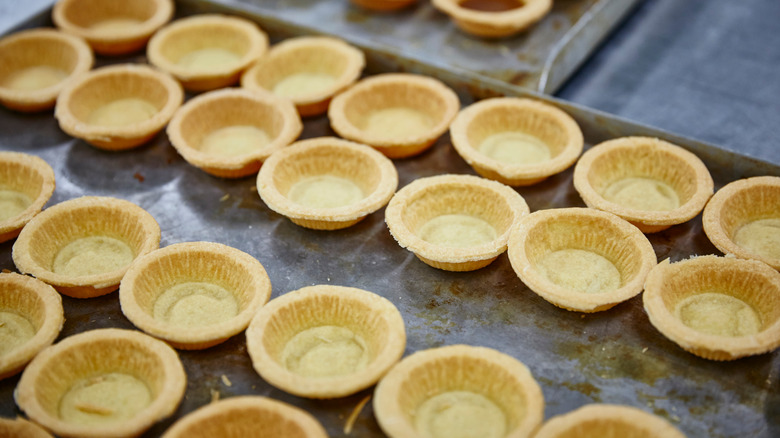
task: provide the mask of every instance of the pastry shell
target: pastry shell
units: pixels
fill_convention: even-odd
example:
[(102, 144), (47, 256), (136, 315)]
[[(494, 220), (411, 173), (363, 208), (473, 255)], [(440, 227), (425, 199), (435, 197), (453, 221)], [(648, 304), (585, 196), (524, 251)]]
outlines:
[[(569, 310), (589, 313), (606, 310), (641, 293), (647, 274), (656, 263), (655, 252), (647, 237), (636, 228), (624, 220), (610, 213), (584, 208), (561, 208), (537, 211), (521, 219), (509, 238), (508, 247), (509, 260), (516, 274), (532, 291), (556, 306)], [(545, 260), (559, 251), (584, 251), (602, 260), (613, 268), (607, 272), (597, 270), (595, 261), (584, 259), (584, 270), (577, 270), (574, 261), (566, 264), (574, 267), (571, 275), (589, 274), (584, 280), (571, 280), (576, 284), (582, 282), (595, 290), (580, 291), (569, 285), (564, 285), (549, 278), (545, 271)], [(561, 282), (567, 282), (567, 278), (561, 278)], [(607, 288), (611, 283), (614, 289)]]
[[(769, 352), (780, 346), (780, 274), (765, 263), (758, 261), (708, 255), (671, 263), (667, 259), (652, 269), (647, 277), (643, 296), (644, 306), (650, 321), (662, 334), (690, 353), (709, 360), (724, 361)], [(707, 312), (715, 316), (721, 327), (734, 323), (738, 328), (747, 327), (745, 321), (734, 322), (734, 318), (743, 319), (751, 313), (755, 318), (755, 332), (724, 334), (695, 328), (684, 322), (681, 305), (688, 303), (690, 298), (705, 294), (713, 294), (729, 297), (730, 301), (738, 303), (742, 309), (715, 313), (708, 307)]]
[[(575, 166), (574, 175), (574, 186), (587, 206), (616, 214), (632, 223), (645, 233), (654, 233), (689, 220), (701, 212), (713, 192), (713, 181), (707, 168), (699, 158), (680, 147), (659, 139), (647, 137), (623, 137), (598, 144), (584, 153)], [(656, 210), (640, 209), (610, 201), (604, 198), (604, 193), (610, 185), (621, 180), (634, 177), (648, 178), (664, 183), (672, 189), (679, 201), (679, 206), (670, 210)]]
[(34, 335), (22, 344), (0, 356), (0, 379), (12, 376), (21, 371), (24, 367), (38, 352), (52, 344), (61, 331), (64, 321), (64, 316), (61, 296), (50, 286), (36, 279), (14, 273), (0, 273), (0, 311), (13, 313), (27, 320), (35, 331)]
[(260, 396), (238, 396), (212, 403), (202, 407), (182, 418), (163, 434), (161, 438), (209, 438), (213, 437), (238, 438), (258, 436), (308, 438), (327, 438), (327, 433), (317, 419), (304, 410), (280, 401)]
[[(128, 64), (120, 64), (97, 69), (81, 76), (70, 82), (60, 95), (55, 108), (55, 116), (58, 120), (60, 128), (71, 136), (82, 139), (96, 147), (108, 150), (123, 150), (138, 146), (149, 141), (165, 126), (182, 103), (184, 95), (180, 85), (168, 74), (144, 65)], [(127, 121), (95, 121), (96, 115), (116, 104), (129, 101), (142, 103), (147, 106), (138, 112), (120, 108), (110, 108), (112, 117), (119, 118), (123, 115), (131, 114), (138, 117)]]
[[(163, 342), (136, 331), (110, 328), (93, 330), (70, 336), (40, 353), (28, 366), (23, 373), (15, 392), (16, 403), (32, 420), (62, 437), (130, 437), (139, 435), (158, 421), (174, 413), (186, 390), (186, 377), (182, 364), (174, 350)], [(99, 379), (107, 373), (119, 373), (128, 375), (144, 384), (150, 395), (150, 403), (129, 418), (98, 424), (82, 424), (65, 420), (60, 415), (62, 401), (76, 383), (89, 379)], [(100, 412), (106, 406), (95, 406), (95, 412)]]
[[(551, 105), (535, 100), (523, 98), (491, 98), (473, 104), (461, 111), (451, 123), (450, 132), (452, 144), (460, 156), (482, 176), (513, 186), (522, 186), (534, 184), (554, 174), (559, 173), (574, 164), (582, 151), (584, 143), (583, 134), (578, 124), (565, 112)], [(482, 143), (493, 135), (507, 132), (516, 132), (538, 138), (549, 151), (550, 157), (544, 161), (528, 163), (520, 163), (494, 158), (480, 151)]]
[[(370, 147), (333, 137), (324, 137), (300, 141), (275, 153), (265, 162), (258, 175), (257, 182), (258, 193), (265, 203), (273, 210), (289, 218), (293, 223), (307, 228), (327, 230), (341, 229), (354, 225), (368, 215), (386, 205), (395, 192), (398, 184), (398, 176), (394, 164), (383, 155)], [(362, 198), (347, 205), (332, 207), (312, 207), (292, 200), (289, 196), (296, 184), (307, 179), (322, 176), (335, 176), (351, 183), (360, 190)]]
[(401, 9), (411, 5), (417, 2), (417, 0), (350, 0), (355, 4), (367, 9), (382, 12), (393, 11)]
[[(389, 300), (365, 290), (348, 287), (325, 285), (316, 285), (292, 291), (273, 300), (258, 311), (246, 332), (247, 348), (255, 369), (261, 377), (274, 386), (297, 396), (321, 399), (344, 397), (369, 387), (378, 381), (402, 356), (406, 345), (406, 337), (404, 323), (399, 311)], [(308, 375), (289, 369), (289, 364), (284, 363), (285, 350), (301, 333), (323, 327), (335, 327), (352, 333), (351, 342), (363, 341), (361, 349), (366, 359), (363, 368), (354, 368), (345, 373), (333, 374), (328, 370), (318, 375)], [(326, 343), (332, 340), (319, 338), (321, 342), (306, 351), (301, 359)], [(317, 364), (330, 363), (327, 359)]]
[[(400, 246), (411, 251), (423, 262), (435, 268), (450, 271), (472, 271), (488, 265), (507, 249), (507, 242), (510, 232), (521, 217), (529, 213), (529, 209), (524, 199), (513, 189), (500, 183), (469, 175), (440, 175), (415, 180), (397, 192), (386, 207), (385, 218), (389, 230)], [(483, 243), (459, 247), (434, 243), (423, 238), (421, 231), (430, 221), (446, 215), (460, 215), (471, 216), (493, 228), (495, 237)]]
[(4, 418), (0, 418), (0, 437), (9, 438), (55, 438), (44, 429), (34, 423), (28, 421), (18, 416), (15, 420)]
[[(303, 126), (295, 107), (289, 100), (278, 97), (270, 93), (257, 90), (231, 88), (205, 93), (188, 101), (176, 112), (166, 130), (171, 143), (187, 162), (214, 176), (226, 178), (239, 178), (256, 173), (267, 158), (274, 152), (290, 144), (300, 135)], [(269, 142), (260, 148), (236, 155), (225, 155), (202, 150), (206, 138), (212, 134), (219, 135), (218, 131), (233, 127), (250, 127), (260, 130), (267, 138)]]
[(587, 438), (616, 437), (669, 438), (685, 438), (685, 435), (669, 422), (661, 417), (648, 413), (636, 408), (628, 406), (604, 404), (590, 404), (581, 407), (571, 412), (553, 417), (544, 423), (533, 438)]
[(469, 8), (463, 6), (464, 0), (433, 0), (432, 2), (435, 7), (452, 18), (457, 27), (467, 33), (480, 37), (495, 38), (511, 36), (527, 29), (547, 15), (552, 7), (553, 0), (517, 0), (518, 8), (502, 11), (485, 11)]
[(735, 181), (724, 186), (715, 193), (706, 206), (703, 212), (703, 228), (710, 241), (721, 251), (726, 254), (731, 254), (744, 259), (755, 259), (766, 263), (780, 271), (780, 252), (766, 252), (780, 247), (780, 234), (776, 230), (771, 236), (765, 236), (758, 251), (742, 246), (735, 241), (738, 233), (748, 231), (744, 227), (761, 220), (774, 220), (776, 224), (780, 224), (780, 177), (770, 176), (762, 176)]
[(134, 0), (130, 2), (120, 2), (97, 0), (58, 0), (52, 11), (52, 20), (59, 29), (85, 39), (96, 53), (104, 55), (121, 55), (134, 52), (143, 48), (153, 33), (173, 17), (174, 7), (172, 0)]
[[(11, 109), (23, 112), (34, 112), (46, 110), (54, 107), (57, 98), (68, 80), (90, 70), (94, 61), (92, 50), (81, 38), (51, 29), (42, 28), (22, 31), (0, 39), (0, 103)], [(30, 78), (30, 69), (41, 69), (56, 69), (56, 73), (60, 73), (62, 79), (47, 78), (42, 88), (40, 83), (36, 84), (13, 85), (9, 82), (21, 75)], [(41, 74), (54, 72), (47, 70)]]
[(506, 419), (506, 431), (502, 436), (509, 438), (529, 438), (541, 423), (544, 416), (544, 401), (541, 389), (526, 366), (514, 358), (490, 348), (461, 345), (453, 345), (444, 347), (420, 351), (405, 358), (389, 371), (375, 389), (373, 405), (376, 418), (383, 431), (391, 438), (419, 438), (433, 436), (417, 429), (415, 417), (424, 403), (434, 397), (448, 392), (461, 391), (470, 392), (486, 398), (501, 410)]
[[(459, 109), (460, 103), (455, 92), (437, 79), (420, 75), (400, 73), (386, 73), (363, 79), (347, 90), (332, 99), (328, 112), (331, 126), (341, 137), (372, 146), (390, 158), (402, 158), (420, 154), (431, 146), (446, 131)], [(413, 127), (397, 131), (397, 126), (409, 126)], [(387, 116), (387, 111), (400, 113), (391, 117)]]
[[(268, 36), (255, 23), (239, 17), (215, 14), (203, 14), (177, 20), (159, 30), (150, 40), (147, 49), (147, 56), (150, 63), (176, 77), (188, 91), (206, 91), (229, 86), (238, 82), (242, 72), (265, 54), (268, 48)], [(196, 68), (180, 62), (198, 51), (215, 49), (230, 54), (230, 62), (209, 62), (209, 68)]]
[(275, 89), (287, 79), (301, 74), (322, 75), (332, 82), (307, 93), (301, 92), (291, 95), (279, 94), (292, 100), (301, 116), (311, 116), (325, 113), (333, 96), (347, 88), (358, 79), (365, 65), (365, 58), (362, 51), (340, 39), (329, 37), (298, 37), (286, 40), (273, 46), (268, 53), (242, 74), (241, 86), (245, 88), (266, 90), (280, 94)]
[(40, 212), (51, 197), (55, 188), (55, 175), (53, 169), (42, 159), (36, 156), (13, 152), (0, 152), (0, 190), (17, 192), (27, 197), (31, 202), (21, 211), (17, 214), (0, 221), (0, 242), (5, 242), (18, 236), (24, 226), (36, 215)]
[[(122, 266), (103, 272), (71, 275), (68, 270), (56, 272), (54, 267), (58, 256), (68, 245), (85, 238), (96, 237), (109, 238), (127, 246), (125, 253), (133, 259), (159, 248), (161, 234), (159, 225), (150, 214), (140, 207), (128, 201), (116, 198), (87, 196), (65, 201), (48, 208), (30, 221), (20, 234), (13, 247), (13, 260), (20, 273), (30, 274), (51, 285), (62, 294), (77, 298), (89, 298), (107, 294), (117, 289), (129, 265)], [(62, 263), (75, 262), (79, 260), (75, 257), (69, 260), (62, 259)]]
[[(132, 323), (145, 332), (166, 341), (175, 348), (191, 350), (207, 348), (225, 341), (230, 337), (245, 330), (258, 308), (267, 302), (271, 294), (270, 280), (262, 264), (249, 254), (223, 244), (207, 242), (189, 242), (171, 245), (151, 252), (139, 258), (131, 264), (120, 284), (119, 296), (122, 312)], [(176, 286), (188, 283), (206, 283), (219, 287), (230, 294), (236, 305), (236, 314), (228, 319), (204, 325), (179, 325), (156, 317), (156, 306), (161, 296)], [(209, 312), (216, 313), (221, 310), (216, 303), (218, 296), (210, 296)], [(193, 313), (191, 317), (202, 318), (202, 313)], [(181, 305), (181, 300), (172, 306)]]

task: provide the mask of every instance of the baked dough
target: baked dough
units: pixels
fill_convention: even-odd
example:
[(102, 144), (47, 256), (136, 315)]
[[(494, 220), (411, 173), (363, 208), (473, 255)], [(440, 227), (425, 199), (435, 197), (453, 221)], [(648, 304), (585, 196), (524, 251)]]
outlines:
[(0, 242), (5, 242), (18, 236), (22, 229), (33, 217), (39, 213), (50, 198), (55, 188), (55, 177), (53, 169), (43, 160), (35, 156), (22, 153), (10, 152), (0, 152)]
[(615, 437), (668, 438), (685, 438), (685, 435), (665, 419), (630, 406), (603, 404), (590, 404), (581, 407), (571, 412), (553, 417), (546, 421), (534, 436), (536, 438), (592, 438)]
[(547, 15), (552, 7), (552, 0), (505, 0), (501, 1), (469, 0), (433, 0), (433, 4), (437, 9), (450, 16), (456, 25), (465, 32), (479, 37), (496, 38), (511, 36), (521, 32), (527, 29)]

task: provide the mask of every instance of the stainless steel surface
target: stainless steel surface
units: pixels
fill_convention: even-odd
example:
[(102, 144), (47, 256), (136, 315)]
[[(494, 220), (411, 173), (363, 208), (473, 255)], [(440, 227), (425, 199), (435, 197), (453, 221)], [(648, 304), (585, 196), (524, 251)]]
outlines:
[[(780, 436), (780, 352), (727, 363), (718, 363), (695, 358), (667, 340), (650, 325), (638, 297), (600, 314), (586, 315), (557, 309), (528, 290), (516, 277), (504, 255), (485, 269), (469, 273), (450, 273), (429, 268), (395, 243), (387, 231), (381, 210), (354, 227), (334, 232), (318, 232), (297, 227), (265, 206), (254, 191), (254, 178), (231, 181), (213, 178), (183, 162), (162, 134), (143, 148), (119, 153), (103, 152), (61, 133), (50, 113), (27, 116), (0, 109), (0, 148), (40, 155), (56, 169), (57, 189), (49, 205), (85, 194), (123, 197), (145, 207), (161, 224), (163, 245), (192, 240), (218, 241), (250, 253), (264, 263), (273, 284), (273, 297), (310, 284), (326, 283), (360, 287), (387, 297), (399, 307), (407, 324), (407, 354), (425, 348), (460, 343), (494, 347), (525, 362), (544, 389), (547, 418), (592, 402), (625, 403), (667, 417), (691, 437), (757, 436)], [(756, 160), (558, 100), (536, 96), (518, 88), (459, 69), (428, 65), (368, 43), (369, 71), (404, 70), (436, 75), (451, 84), (458, 92), (464, 105), (488, 95), (526, 95), (544, 99), (571, 113), (583, 127), (588, 145), (617, 136), (641, 134), (666, 138), (699, 154), (713, 173), (718, 186), (741, 177), (762, 174), (780, 175), (778, 165)], [(333, 436), (342, 436), (344, 424), (352, 409), (370, 390), (341, 400), (313, 401), (290, 396), (266, 384), (252, 369), (241, 334), (222, 345), (205, 351), (180, 353), (189, 377), (187, 393), (176, 418), (208, 402), (214, 389), (224, 397), (241, 394), (266, 395), (293, 403), (315, 414)], [(67, 320), (61, 338), (85, 330), (109, 326), (133, 328), (120, 312), (116, 294), (89, 300), (64, 299)], [(452, 149), (446, 135), (431, 150), (416, 158), (395, 161), (402, 186), (419, 177), (447, 172), (474, 173)], [(650, 238), (659, 257), (677, 260), (694, 254), (717, 253), (701, 231), (700, 217)], [(584, 205), (572, 188), (570, 170), (536, 186), (518, 189), (533, 210)], [(352, 436), (381, 436), (369, 403), (360, 414)], [(18, 414), (11, 397), (18, 377), (0, 381), (0, 415), (6, 417)], [(279, 20), (256, 17), (279, 37), (311, 31)], [(303, 138), (332, 134), (325, 117), (307, 120)], [(179, 3), (180, 13), (224, 9), (210, 4), (188, 0)], [(0, 244), (0, 269), (12, 269), (11, 242)], [(156, 425), (146, 436), (158, 436), (173, 422), (173, 418)], [(219, 377), (224, 373), (233, 384), (226, 387)], [(42, 24), (45, 16), (27, 24)]]

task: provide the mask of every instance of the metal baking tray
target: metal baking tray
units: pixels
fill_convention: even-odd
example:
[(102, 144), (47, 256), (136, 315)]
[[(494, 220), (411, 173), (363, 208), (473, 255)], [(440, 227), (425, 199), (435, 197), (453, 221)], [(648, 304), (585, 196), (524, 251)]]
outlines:
[[(331, 284), (359, 287), (387, 297), (399, 308), (405, 320), (408, 339), (406, 354), (428, 348), (461, 343), (495, 348), (526, 363), (541, 386), (546, 400), (545, 418), (568, 412), (586, 403), (614, 403), (632, 405), (669, 419), (691, 437), (780, 437), (780, 351), (726, 363), (702, 360), (680, 349), (650, 326), (639, 296), (604, 312), (589, 315), (558, 309), (534, 294), (517, 278), (504, 254), (485, 269), (464, 273), (445, 272), (429, 267), (397, 245), (387, 230), (381, 209), (353, 227), (338, 231), (315, 231), (301, 228), (267, 208), (256, 193), (254, 177), (232, 180), (217, 179), (184, 162), (162, 133), (145, 146), (124, 152), (104, 152), (61, 132), (51, 112), (26, 116), (0, 108), (0, 149), (30, 153), (44, 158), (55, 170), (57, 187), (49, 205), (83, 195), (117, 196), (139, 204), (154, 216), (162, 228), (162, 246), (185, 241), (215, 241), (235, 247), (261, 260), (273, 284), (273, 297), (312, 284)], [(780, 165), (756, 160), (580, 106), (532, 93), (526, 89), (464, 70), (424, 62), (367, 42), (359, 45), (368, 56), (367, 74), (389, 71), (408, 71), (436, 76), (456, 89), (464, 106), (485, 97), (502, 95), (532, 97), (554, 104), (571, 114), (583, 129), (587, 146), (618, 136), (647, 135), (662, 138), (689, 149), (705, 161), (719, 187), (733, 180), (754, 175), (780, 175)], [(246, 394), (264, 395), (296, 405), (315, 415), (332, 436), (345, 436), (344, 426), (355, 407), (371, 393), (370, 389), (342, 399), (319, 401), (292, 396), (267, 384), (253, 371), (242, 334), (205, 351), (179, 352), (189, 379), (185, 397), (174, 416), (153, 426), (144, 437), (158, 437), (178, 418), (211, 401), (216, 392), (222, 398)], [(121, 313), (116, 292), (103, 297), (84, 300), (63, 297), (66, 321), (59, 339), (88, 330), (105, 327), (134, 328)], [(402, 187), (416, 178), (445, 173), (475, 173), (453, 150), (446, 135), (421, 156), (395, 161)], [(694, 254), (718, 253), (705, 236), (699, 218), (649, 237), (659, 259), (679, 260)], [(538, 184), (518, 189), (533, 210), (584, 205), (573, 188), (571, 169)], [(320, 32), (246, 9), (193, 0), (177, 2), (179, 16), (205, 12), (231, 12), (254, 19), (276, 39)], [(350, 437), (383, 437), (369, 402), (359, 413)], [(18, 376), (0, 381), (0, 417), (21, 415), (12, 399)], [(305, 120), (304, 138), (334, 134), (324, 116)], [(11, 256), (13, 242), (0, 243), (0, 269), (15, 271)], [(48, 10), (20, 25), (20, 29), (50, 24)], [(144, 60), (142, 54), (128, 59), (100, 59), (100, 64)]]

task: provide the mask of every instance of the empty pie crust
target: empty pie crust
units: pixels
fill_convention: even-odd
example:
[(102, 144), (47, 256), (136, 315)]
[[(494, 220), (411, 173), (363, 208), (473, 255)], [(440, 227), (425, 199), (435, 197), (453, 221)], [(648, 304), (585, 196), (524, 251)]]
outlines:
[(495, 0), (491, 1), (477, 0), (433, 0), (432, 2), (435, 7), (452, 18), (457, 27), (467, 33), (481, 37), (493, 38), (511, 36), (527, 29), (547, 15), (552, 7), (552, 0)]
[(385, 215), (389, 230), (400, 246), (413, 252), (420, 260), (433, 267), (449, 271), (472, 271), (488, 265), (507, 249), (507, 242), (511, 230), (518, 222), (521, 217), (529, 213), (529, 209), (524, 199), (513, 189), (500, 183), (469, 175), (441, 175), (417, 179), (397, 192), (388, 204)]
[(390, 158), (403, 158), (419, 154), (430, 147), (448, 128), (450, 123), (457, 113), (460, 105), (459, 100), (455, 92), (437, 79), (419, 75), (399, 73), (388, 73), (374, 76), (360, 81), (346, 91), (333, 98), (328, 111), (331, 126), (341, 137), (372, 146)]
[(708, 255), (689, 259), (674, 263), (665, 260), (650, 271), (645, 284), (644, 306), (651, 323), (665, 336), (687, 351), (703, 358), (718, 361), (731, 360), (772, 351), (780, 345), (780, 273), (760, 261)]
[(362, 51), (337, 38), (325, 37), (298, 37), (286, 40), (273, 46), (270, 51), (243, 74), (241, 78), (241, 85), (245, 88), (271, 91), (278, 96), (291, 99), (302, 116), (318, 115), (326, 112), (332, 97), (345, 89), (359, 78), (365, 64), (365, 58)]
[(703, 228), (710, 241), (721, 251), (726, 254), (732, 254), (740, 258), (760, 260), (780, 271), (780, 177), (763, 176), (738, 180), (724, 186), (714, 194), (703, 211)]
[(482, 176), (513, 186), (522, 186), (536, 183), (571, 166), (582, 152), (584, 141), (580, 127), (568, 114), (553, 106), (536, 100), (521, 98), (492, 98), (475, 103), (464, 109), (457, 115), (450, 127), (451, 141), (459, 155)]
[(307, 228), (330, 230), (346, 228), (353, 225), (385, 205), (394, 194), (398, 183), (398, 176), (394, 165), (387, 157), (367, 146), (332, 137), (323, 137), (298, 142), (273, 154), (265, 163), (258, 174), (257, 185), (259, 195), (271, 209), (289, 218), (293, 223)]
[(544, 423), (533, 438), (592, 438), (615, 437), (668, 438), (685, 438), (685, 435), (669, 422), (661, 417), (648, 413), (636, 408), (628, 406), (604, 404), (590, 404), (581, 407), (571, 412), (553, 417)]
[(18, 417), (14, 420), (4, 418), (0, 418), (0, 437), (11, 438), (53, 438), (53, 436), (44, 429), (39, 426), (20, 417)]
[(59, 94), (68, 80), (90, 70), (95, 60), (90, 47), (80, 38), (50, 29), (41, 28), (18, 32), (0, 40), (0, 103), (11, 109), (24, 112), (35, 112), (52, 108)]
[(159, 30), (150, 40), (147, 50), (147, 56), (150, 63), (170, 73), (178, 79), (188, 91), (206, 91), (229, 86), (238, 82), (242, 72), (266, 53), (268, 46), (268, 36), (254, 23), (241, 17), (213, 14), (203, 14), (177, 20)]
[(55, 175), (53, 169), (42, 159), (36, 156), (13, 152), (0, 152), (0, 242), (4, 242), (17, 237), (21, 230), (33, 217), (39, 213), (52, 195), (55, 188)]
[(373, 404), (375, 415), (382, 430), (391, 438), (414, 438), (464, 436), (460, 431), (472, 431), (470, 436), (490, 438), (530, 438), (544, 418), (544, 401), (541, 389), (525, 365), (512, 357), (490, 348), (461, 345), (443, 347), (420, 351), (405, 358), (389, 371), (376, 387)]
[(88, 298), (103, 295), (116, 290), (129, 265), (133, 260), (158, 248), (161, 236), (159, 225), (150, 214), (137, 205), (125, 200), (108, 197), (92, 197), (88, 196), (65, 201), (48, 208), (31, 220), (18, 237), (13, 247), (13, 260), (18, 270), (22, 273), (31, 275), (51, 285), (61, 293), (76, 298)]
[(384, 12), (389, 11), (394, 11), (414, 4), (418, 0), (350, 0), (355, 4), (367, 9)]
[(62, 130), (73, 137), (80, 138), (98, 148), (110, 150), (123, 150), (138, 146), (149, 141), (166, 125), (183, 101), (183, 91), (177, 81), (167, 74), (151, 67), (133, 64), (121, 64), (100, 68), (80, 76), (69, 83), (60, 95), (55, 108), (55, 115)]
[(24, 371), (15, 392), (16, 403), (31, 419), (59, 436), (68, 437), (131, 437), (139, 435), (158, 421), (174, 413), (186, 390), (186, 375), (176, 352), (163, 342), (136, 331), (110, 328), (93, 330), (70, 336), (41, 352)]
[(300, 135), (303, 125), (293, 104), (288, 100), (264, 91), (230, 88), (209, 92), (191, 99), (176, 112), (167, 129), (167, 133), (171, 143), (187, 162), (215, 176), (226, 178), (238, 178), (257, 173), (263, 162), (274, 152), (290, 144)]
[(574, 186), (587, 206), (616, 214), (632, 223), (645, 233), (654, 233), (689, 220), (701, 212), (713, 192), (713, 181), (706, 167), (698, 157), (680, 147), (656, 138), (644, 137), (623, 137), (598, 144), (584, 153), (575, 166), (574, 175)]
[(52, 287), (34, 278), (13, 273), (0, 273), (0, 341), (0, 379), (17, 374), (38, 352), (52, 344), (62, 329), (64, 317), (61, 297)]
[(606, 310), (641, 293), (647, 274), (656, 263), (655, 252), (647, 237), (635, 227), (613, 214), (586, 208), (562, 208), (537, 211), (521, 219), (509, 238), (508, 254), (512, 267), (520, 279), (533, 291), (549, 302), (564, 309), (589, 313)]
[(164, 340), (177, 349), (201, 349), (213, 346), (246, 329), (258, 308), (267, 302), (271, 294), (271, 284), (263, 265), (249, 254), (222, 244), (207, 242), (190, 242), (171, 245), (151, 252), (132, 263), (120, 285), (119, 298), (123, 314), (136, 326), (147, 333)]
[(210, 438), (214, 437), (237, 438), (260, 436), (269, 437), (314, 438), (327, 438), (327, 433), (317, 419), (304, 410), (280, 401), (260, 396), (240, 396), (226, 399), (206, 405), (187, 415), (178, 421), (162, 435), (162, 438)]
[(60, 0), (53, 6), (52, 19), (57, 27), (66, 32), (84, 38), (97, 53), (104, 55), (119, 55), (131, 53), (143, 48), (153, 33), (172, 18), (174, 7), (172, 0), (134, 0), (130, 2), (122, 2), (98, 0)]
[(404, 322), (398, 310), (390, 301), (376, 294), (356, 288), (326, 285), (316, 285), (290, 292), (273, 300), (259, 310), (246, 331), (247, 348), (255, 369), (261, 377), (274, 386), (297, 396), (322, 399), (342, 397), (353, 394), (376, 383), (402, 356), (406, 343)]

